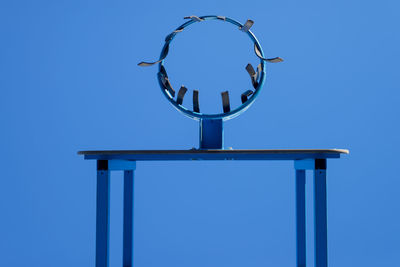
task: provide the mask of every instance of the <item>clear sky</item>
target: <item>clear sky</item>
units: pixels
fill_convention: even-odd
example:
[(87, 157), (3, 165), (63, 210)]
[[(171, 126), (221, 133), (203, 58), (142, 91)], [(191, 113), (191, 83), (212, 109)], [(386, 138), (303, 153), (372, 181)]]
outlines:
[[(76, 155), (77, 150), (104, 149), (188, 149), (198, 146), (198, 123), (178, 113), (164, 98), (156, 80), (157, 67), (137, 67), (139, 61), (157, 59), (167, 34), (184, 22), (183, 17), (191, 15), (223, 15), (244, 22), (249, 18), (256, 21), (252, 29), (269, 57), (279, 56), (285, 59), (283, 63), (268, 65), (266, 85), (253, 106), (241, 116), (224, 124), (226, 147), (255, 149), (292, 148), (346, 148), (351, 153), (341, 159), (328, 161), (328, 225), (329, 265), (342, 267), (397, 266), (400, 249), (399, 189), (400, 185), (398, 154), (400, 147), (399, 38), (399, 3), (395, 1), (292, 1), (151, 1), (1, 1), (0, 6), (0, 164), (1, 168), (0, 205), (0, 266), (94, 266), (95, 230), (95, 163)], [(291, 162), (158, 162), (154, 163), (138, 163), (135, 183), (135, 263), (137, 267), (295, 266), (294, 170)], [(248, 62), (256, 62), (251, 43), (230, 26), (209, 22), (189, 29), (173, 42), (166, 63), (174, 88), (184, 84), (191, 89), (207, 90), (217, 95), (224, 90), (243, 92), (251, 85), (244, 68)], [(121, 266), (122, 173), (112, 175), (111, 248), (110, 266)], [(311, 179), (307, 183), (308, 203), (311, 199)], [(200, 98), (200, 106), (215, 100)], [(308, 256), (311, 267), (313, 251), (309, 249)]]

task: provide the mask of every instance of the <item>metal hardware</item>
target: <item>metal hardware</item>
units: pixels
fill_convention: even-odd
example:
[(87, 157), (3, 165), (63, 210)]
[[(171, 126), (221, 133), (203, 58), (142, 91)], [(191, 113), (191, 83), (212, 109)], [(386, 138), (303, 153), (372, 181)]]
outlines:
[(245, 24), (243, 26), (239, 27), (240, 30), (244, 32), (248, 32), (254, 23), (255, 22), (251, 20), (247, 20)]
[(197, 113), (200, 113), (199, 102), (199, 91), (197, 90), (193, 90), (193, 111)]
[(187, 92), (187, 88), (183, 86), (182, 85), (178, 93), (177, 100), (177, 104), (181, 104), (180, 105), (183, 103), (183, 99), (186, 92)]
[(230, 112), (230, 108), (229, 93), (230, 92), (226, 91), (221, 93), (222, 98), (223, 112), (225, 113)]
[(241, 95), (241, 99), (242, 103), (245, 103), (248, 99), (253, 93), (253, 91), (249, 90), (248, 90)]

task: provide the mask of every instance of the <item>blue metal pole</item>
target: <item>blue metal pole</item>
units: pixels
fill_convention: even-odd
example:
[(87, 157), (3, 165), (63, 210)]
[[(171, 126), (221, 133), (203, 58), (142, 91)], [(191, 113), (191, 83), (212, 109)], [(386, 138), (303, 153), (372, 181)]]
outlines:
[(305, 170), (296, 170), (296, 264), (297, 267), (306, 267), (306, 204), (305, 193), (306, 175)]
[(123, 229), (123, 267), (133, 267), (133, 219), (134, 197), (134, 170), (124, 170), (124, 200), (123, 204), (124, 206)]
[(108, 168), (108, 160), (97, 160), (97, 182), (96, 223), (96, 258), (95, 267), (108, 267), (109, 257), (109, 218), (110, 184), (110, 172)]
[(200, 149), (223, 149), (224, 144), (223, 139), (223, 120), (221, 119), (201, 119), (200, 122)]
[(326, 159), (315, 159), (314, 182), (314, 200), (315, 232), (315, 267), (327, 267), (328, 262), (327, 259), (327, 204), (326, 181)]

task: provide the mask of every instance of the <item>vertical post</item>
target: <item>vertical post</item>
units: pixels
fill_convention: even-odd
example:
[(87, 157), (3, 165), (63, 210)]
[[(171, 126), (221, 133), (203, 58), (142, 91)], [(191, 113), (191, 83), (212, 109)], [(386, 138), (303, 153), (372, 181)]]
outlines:
[(305, 181), (306, 175), (305, 170), (301, 169), (296, 170), (296, 267), (306, 267), (306, 208), (305, 189), (306, 179)]
[(315, 159), (314, 180), (314, 204), (315, 230), (314, 228), (315, 236), (315, 267), (327, 267), (328, 262), (327, 259), (327, 209), (326, 168), (326, 159)]
[(123, 267), (133, 267), (133, 219), (134, 197), (134, 170), (124, 170), (124, 183), (123, 218)]
[(108, 168), (108, 160), (97, 160), (97, 188), (96, 211), (96, 264), (95, 262), (96, 267), (108, 267), (109, 257), (109, 222), (110, 180), (110, 172)]
[(200, 119), (200, 149), (223, 149), (224, 144), (223, 143), (223, 120), (221, 119)]

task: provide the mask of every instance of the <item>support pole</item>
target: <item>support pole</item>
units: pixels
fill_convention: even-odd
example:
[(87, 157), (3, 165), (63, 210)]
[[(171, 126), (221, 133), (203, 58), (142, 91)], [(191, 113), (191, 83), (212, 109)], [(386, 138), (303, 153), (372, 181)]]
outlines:
[(95, 267), (108, 267), (109, 257), (109, 226), (110, 182), (110, 172), (108, 168), (108, 160), (97, 160), (97, 185), (96, 220), (96, 260)]
[(134, 192), (134, 170), (124, 170), (124, 190), (123, 215), (123, 267), (133, 267), (133, 224)]
[(200, 149), (223, 149), (224, 144), (223, 139), (223, 120), (221, 119), (201, 119), (200, 122)]
[(326, 172), (326, 159), (315, 159), (314, 182), (314, 204), (315, 230), (314, 228), (315, 236), (315, 267), (327, 267), (328, 262), (327, 259), (327, 205)]
[(306, 267), (306, 202), (305, 193), (306, 175), (305, 170), (301, 169), (296, 171), (296, 267)]

